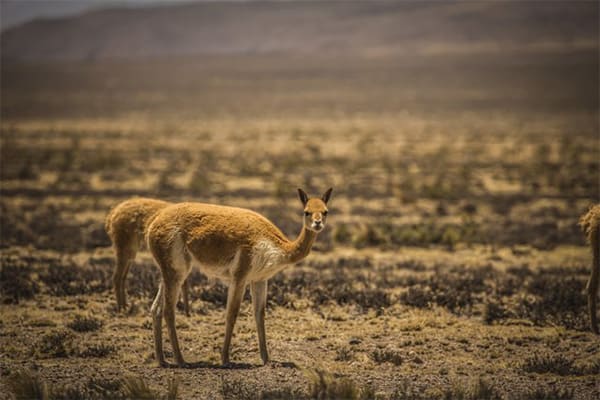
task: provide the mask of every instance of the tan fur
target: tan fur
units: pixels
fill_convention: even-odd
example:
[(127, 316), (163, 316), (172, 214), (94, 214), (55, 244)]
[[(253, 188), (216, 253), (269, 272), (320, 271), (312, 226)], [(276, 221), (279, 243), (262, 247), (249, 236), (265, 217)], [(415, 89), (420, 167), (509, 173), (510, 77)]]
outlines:
[(580, 224), (592, 249), (593, 257), (590, 277), (587, 285), (588, 307), (591, 328), (596, 334), (600, 333), (597, 321), (597, 299), (599, 286), (600, 268), (600, 203), (591, 207), (588, 212), (581, 217)]
[[(117, 302), (117, 310), (122, 311), (126, 306), (126, 277), (130, 267), (134, 261), (138, 250), (144, 246), (146, 229), (158, 212), (173, 203), (147, 198), (133, 198), (120, 203), (112, 209), (107, 216), (105, 223), (105, 229), (113, 244), (116, 258), (116, 267), (113, 276), (113, 281)], [(187, 315), (189, 315), (189, 305), (186, 285), (183, 292), (184, 296), (184, 308)]]
[(299, 190), (305, 213), (301, 234), (292, 242), (274, 225), (263, 216), (246, 209), (198, 203), (183, 203), (169, 206), (160, 211), (148, 227), (146, 236), (149, 248), (161, 270), (163, 279), (152, 308), (156, 358), (160, 365), (166, 366), (162, 346), (162, 317), (166, 321), (176, 363), (180, 366), (186, 365), (180, 350), (175, 327), (174, 306), (181, 285), (191, 271), (191, 261), (195, 260), (206, 275), (220, 278), (229, 285), (227, 302), (225, 339), (221, 356), (223, 364), (229, 363), (229, 348), (234, 325), (246, 286), (250, 284), (257, 327), (260, 351), (263, 364), (268, 361), (264, 323), (267, 287), (267, 280), (286, 266), (294, 263), (307, 256), (317, 235), (325, 225), (327, 210), (326, 203), (331, 193), (331, 189), (321, 198), (309, 199), (303, 191)]

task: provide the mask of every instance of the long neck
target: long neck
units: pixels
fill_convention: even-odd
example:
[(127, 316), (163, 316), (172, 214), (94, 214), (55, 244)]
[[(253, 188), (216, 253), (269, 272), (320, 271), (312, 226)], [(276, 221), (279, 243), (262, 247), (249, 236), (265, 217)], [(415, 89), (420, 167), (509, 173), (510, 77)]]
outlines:
[(294, 241), (289, 243), (289, 247), (287, 253), (289, 263), (295, 263), (303, 259), (308, 255), (315, 240), (317, 235), (315, 232), (310, 230), (303, 226), (301, 231), (298, 237)]

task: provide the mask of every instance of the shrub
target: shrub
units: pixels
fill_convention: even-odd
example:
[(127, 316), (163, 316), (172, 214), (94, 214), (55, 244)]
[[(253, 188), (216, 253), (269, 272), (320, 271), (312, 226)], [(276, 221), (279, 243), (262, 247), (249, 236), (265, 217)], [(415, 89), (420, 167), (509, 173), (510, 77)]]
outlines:
[(42, 356), (53, 358), (68, 357), (72, 352), (72, 346), (73, 336), (70, 332), (62, 330), (58, 330), (46, 334), (41, 337), (37, 344), (37, 352)]
[(2, 258), (2, 266), (0, 270), (0, 291), (5, 299), (15, 304), (19, 303), (20, 299), (29, 299), (39, 292), (39, 285), (32, 279), (31, 275), (33, 271), (31, 266), (22, 260), (11, 257)]
[(491, 324), (495, 321), (500, 320), (506, 317), (506, 311), (500, 302), (499, 302), (494, 299), (488, 299), (485, 303), (483, 318), (486, 324)]
[(525, 362), (521, 365), (521, 369), (526, 372), (539, 373), (549, 373), (561, 375), (570, 375), (578, 373), (573, 367), (573, 361), (560, 354), (553, 354), (546, 353), (542, 354), (537, 354), (525, 360)]
[(410, 286), (407, 291), (401, 294), (400, 299), (403, 303), (414, 307), (423, 308), (427, 307), (434, 302), (434, 298), (433, 293), (428, 287), (418, 286)]
[(336, 353), (335, 361), (349, 361), (353, 359), (353, 350), (347, 347), (342, 347), (337, 350)]
[(112, 345), (100, 344), (94, 344), (89, 346), (83, 350), (78, 352), (78, 356), (85, 358), (102, 358), (107, 356), (115, 352), (116, 347)]
[(335, 226), (333, 235), (333, 239), (335, 243), (347, 245), (352, 241), (352, 232), (348, 225), (343, 223)]
[(393, 364), (397, 366), (402, 364), (403, 359), (399, 351), (394, 349), (375, 349), (371, 354), (371, 356), (375, 362), (380, 363), (388, 362)]
[(367, 224), (359, 229), (355, 234), (352, 239), (352, 243), (355, 248), (374, 247), (385, 245), (389, 242), (389, 238), (385, 234), (383, 230), (370, 224)]
[(77, 315), (74, 320), (67, 324), (67, 327), (77, 332), (86, 332), (97, 331), (102, 327), (103, 323), (102, 321), (96, 318), (92, 317), (86, 317), (79, 315)]
[(62, 263), (61, 260), (53, 260), (48, 266), (46, 271), (40, 274), (41, 281), (45, 284), (52, 295), (59, 296), (63, 296), (83, 294), (86, 292), (84, 282), (81, 275), (82, 272), (80, 268), (72, 262)]

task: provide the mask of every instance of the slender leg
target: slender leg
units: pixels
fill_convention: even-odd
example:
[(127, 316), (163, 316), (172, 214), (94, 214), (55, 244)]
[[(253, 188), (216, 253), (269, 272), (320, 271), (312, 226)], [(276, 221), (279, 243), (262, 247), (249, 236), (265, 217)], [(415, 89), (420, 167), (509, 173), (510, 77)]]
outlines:
[(600, 226), (592, 236), (591, 240), (591, 244), (593, 248), (593, 257), (591, 274), (587, 286), (588, 308), (592, 331), (598, 335), (600, 332), (598, 327), (597, 314), (597, 300), (600, 276)]
[(123, 271), (121, 279), (121, 283), (120, 287), (121, 287), (122, 309), (124, 310), (127, 306), (127, 279), (128, 272), (130, 268), (134, 261), (134, 257), (128, 260)]
[(154, 345), (155, 347), (155, 356), (159, 366), (163, 367), (167, 366), (164, 356), (163, 348), (162, 343), (162, 323), (164, 304), (164, 285), (161, 281), (158, 291), (151, 308), (151, 312), (153, 320)]
[(266, 341), (265, 324), (265, 317), (267, 297), (267, 281), (252, 282), (251, 286), (251, 290), (254, 313), (257, 328), (260, 353), (263, 364), (267, 364), (269, 358)]
[(188, 278), (186, 278), (183, 284), (182, 289), (182, 298), (185, 315), (188, 317), (190, 316), (189, 295), (189, 282)]
[(121, 280), (122, 272), (125, 268), (125, 264), (120, 255), (118, 251), (116, 253), (116, 265), (115, 270), (113, 274), (113, 285), (115, 292), (116, 299), (117, 305), (117, 312), (120, 312), (122, 309), (122, 304), (123, 302), (121, 292)]
[(123, 311), (126, 305), (125, 280), (130, 266), (136, 255), (136, 249), (129, 243), (121, 241), (115, 243), (116, 257), (116, 268), (113, 275), (113, 281), (117, 302), (117, 312)]
[(228, 293), (226, 315), (226, 327), (224, 343), (221, 356), (223, 365), (227, 365), (229, 362), (229, 351), (233, 330), (243, 297), (246, 285), (244, 280), (242, 278), (241, 280), (233, 281), (228, 288)]
[(183, 277), (176, 275), (171, 275), (169, 281), (165, 281), (164, 308), (164, 315), (175, 360), (178, 366), (182, 367), (187, 366), (183, 358), (179, 345), (176, 331), (175, 320), (175, 309), (181, 286), (184, 280)]

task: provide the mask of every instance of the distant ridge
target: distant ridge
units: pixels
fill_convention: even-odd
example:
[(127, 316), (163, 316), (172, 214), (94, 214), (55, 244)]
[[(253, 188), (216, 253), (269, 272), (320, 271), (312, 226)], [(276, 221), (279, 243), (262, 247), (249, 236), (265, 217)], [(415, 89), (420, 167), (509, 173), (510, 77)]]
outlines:
[(39, 19), (7, 30), (1, 34), (1, 56), (4, 61), (94, 60), (222, 54), (355, 54), (363, 56), (398, 56), (445, 53), (480, 53), (488, 51), (565, 51), (598, 49), (598, 2), (403, 2), (225, 2), (164, 5), (142, 8), (115, 8), (89, 12), (78, 16), (52, 19)]

